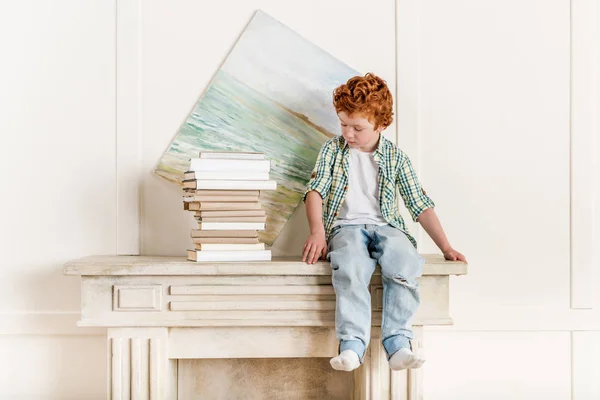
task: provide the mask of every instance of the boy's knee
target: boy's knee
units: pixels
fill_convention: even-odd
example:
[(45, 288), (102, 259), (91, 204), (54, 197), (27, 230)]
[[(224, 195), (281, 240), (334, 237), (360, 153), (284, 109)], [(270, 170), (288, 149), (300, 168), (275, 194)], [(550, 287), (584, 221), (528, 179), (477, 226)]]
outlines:
[(408, 278), (400, 273), (396, 273), (391, 276), (391, 280), (392, 279), (397, 283), (407, 288), (412, 290), (416, 290), (418, 287), (418, 283), (416, 279), (416, 277)]
[(394, 251), (381, 257), (380, 260), (381, 271), (383, 276), (393, 279), (399, 283), (409, 286), (416, 286), (416, 279), (422, 275), (422, 268), (424, 261), (420, 255), (415, 251), (402, 252)]
[(344, 284), (349, 286), (358, 285), (363, 285), (365, 282), (364, 275), (363, 271), (368, 267), (364, 265), (361, 266), (356, 264), (349, 263), (342, 265), (336, 265), (332, 264), (333, 275), (332, 278), (336, 283)]
[(330, 263), (332, 269), (336, 279), (351, 280), (361, 280), (365, 270), (369, 268), (368, 264), (364, 262), (362, 258), (358, 257), (354, 258), (343, 255), (337, 258), (334, 250)]
[(375, 260), (368, 258), (347, 256), (347, 254), (339, 254), (341, 257), (336, 257), (336, 250), (331, 258), (330, 263), (332, 270), (332, 278), (335, 285), (340, 285), (348, 287), (362, 287), (368, 285), (370, 281), (370, 275), (375, 267)]

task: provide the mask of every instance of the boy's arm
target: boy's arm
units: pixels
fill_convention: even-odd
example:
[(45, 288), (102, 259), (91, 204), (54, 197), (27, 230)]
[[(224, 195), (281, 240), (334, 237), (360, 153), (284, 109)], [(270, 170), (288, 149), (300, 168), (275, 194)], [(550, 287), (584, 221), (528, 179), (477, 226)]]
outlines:
[(321, 257), (325, 260), (327, 249), (327, 245), (324, 226), (322, 219), (322, 199), (318, 192), (314, 191), (310, 191), (307, 195), (306, 200), (306, 211), (311, 232), (305, 243), (303, 248), (302, 261), (306, 261), (309, 264), (313, 264)]
[(465, 256), (452, 248), (444, 232), (438, 217), (433, 208), (430, 208), (423, 211), (420, 215), (417, 220), (442, 252), (445, 258), (445, 259), (453, 261), (461, 261), (466, 262)]
[(306, 212), (311, 234), (322, 234), (323, 237), (325, 237), (325, 230), (323, 222), (323, 208), (322, 199), (319, 193), (315, 191), (310, 191), (307, 195), (305, 200), (306, 208)]
[(402, 198), (414, 221), (419, 222), (424, 229), (443, 253), (445, 258), (453, 261), (458, 260), (466, 262), (465, 256), (455, 250), (451, 247), (438, 218), (434, 210), (435, 204), (423, 189), (413, 168), (409, 158), (406, 156), (398, 173), (397, 178), (397, 183)]
[(306, 211), (311, 233), (304, 245), (303, 251), (302, 260), (310, 264), (315, 263), (321, 256), (325, 259), (327, 246), (323, 221), (323, 205), (324, 199), (328, 196), (332, 181), (331, 170), (331, 164), (333, 157), (331, 142), (326, 142), (323, 146), (319, 154), (313, 171), (304, 194), (304, 201), (306, 205)]

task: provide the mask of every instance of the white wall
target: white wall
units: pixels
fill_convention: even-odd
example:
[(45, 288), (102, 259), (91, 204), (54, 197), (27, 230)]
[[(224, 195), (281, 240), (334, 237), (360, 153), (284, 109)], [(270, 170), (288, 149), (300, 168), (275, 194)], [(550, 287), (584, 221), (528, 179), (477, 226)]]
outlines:
[[(79, 302), (78, 279), (61, 276), (61, 265), (67, 260), (91, 254), (185, 254), (193, 221), (181, 208), (180, 190), (151, 175), (151, 171), (255, 11), (260, 8), (359, 71), (372, 71), (384, 77), (396, 94), (396, 123), (385, 133), (411, 155), (452, 244), (469, 257), (470, 275), (452, 279), (452, 312), (456, 326), (427, 329), (426, 399), (430, 400), (533, 399), (600, 400), (600, 387), (593, 385), (600, 372), (600, 296), (593, 296), (598, 284), (598, 242), (590, 234), (599, 224), (597, 178), (600, 167), (592, 151), (597, 150), (598, 74), (594, 62), (600, 48), (600, 32), (592, 27), (600, 20), (600, 7), (592, 0), (511, 0), (507, 1), (375, 0), (368, 3), (352, 0), (290, 2), (230, 0), (219, 2), (136, 0), (51, 1), (29, 0), (0, 5), (0, 165), (5, 172), (0, 207), (0, 355), (0, 398), (90, 399), (105, 398), (105, 345), (101, 330), (75, 327)], [(274, 245), (275, 254), (298, 254), (308, 229), (300, 206)], [(422, 253), (438, 251), (424, 232), (420, 232)]]
[[(62, 277), (62, 265), (71, 258), (100, 253), (108, 254), (116, 252), (115, 133), (115, 2), (104, 0), (79, 1), (75, 0), (47, 1), (0, 2), (0, 168), (2, 172), (0, 213), (0, 399), (99, 399), (104, 397), (105, 358), (103, 337), (85, 335), (75, 327), (79, 302), (78, 279)], [(83, 335), (64, 336), (79, 332)]]

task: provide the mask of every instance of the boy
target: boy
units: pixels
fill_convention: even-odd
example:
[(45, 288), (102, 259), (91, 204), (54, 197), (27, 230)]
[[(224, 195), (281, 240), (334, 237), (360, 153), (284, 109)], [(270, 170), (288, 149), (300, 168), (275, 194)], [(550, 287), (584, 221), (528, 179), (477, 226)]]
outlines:
[(422, 188), (406, 154), (380, 133), (392, 123), (392, 96), (384, 80), (370, 73), (354, 77), (333, 91), (333, 103), (341, 123), (342, 136), (330, 139), (322, 147), (304, 197), (311, 234), (305, 242), (302, 260), (310, 264), (315, 263), (320, 256), (327, 257), (331, 262), (333, 286), (336, 294), (335, 324), (340, 354), (329, 361), (335, 370), (351, 371), (363, 364), (365, 351), (370, 339), (371, 313), (369, 283), (377, 263), (381, 266), (383, 286), (382, 341), (391, 369), (396, 370), (421, 367), (425, 360), (411, 352), (410, 341), (413, 337), (410, 321), (420, 302), (417, 279), (421, 274), (424, 261), (416, 250), (416, 241), (407, 231), (397, 206), (396, 193), (397, 188), (413, 219), (419, 222), (443, 253), (445, 259), (466, 261), (465, 257), (450, 246), (433, 208), (435, 204)]

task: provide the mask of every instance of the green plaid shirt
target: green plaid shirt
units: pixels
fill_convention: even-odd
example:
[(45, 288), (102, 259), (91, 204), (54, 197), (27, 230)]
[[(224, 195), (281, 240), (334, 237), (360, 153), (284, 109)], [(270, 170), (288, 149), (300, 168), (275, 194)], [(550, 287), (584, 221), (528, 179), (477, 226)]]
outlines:
[[(381, 134), (379, 144), (373, 155), (375, 160), (379, 167), (378, 176), (379, 200), (382, 215), (389, 224), (403, 231), (416, 248), (417, 244), (413, 236), (408, 233), (403, 219), (399, 212), (396, 193), (399, 192), (414, 222), (425, 209), (435, 207), (434, 203), (422, 188), (410, 161), (406, 154)], [(309, 191), (317, 191), (323, 199), (323, 218), (327, 240), (329, 239), (332, 229), (345, 198), (347, 191), (349, 164), (349, 148), (342, 136), (337, 136), (325, 142), (320, 151), (313, 171), (304, 194), (304, 201)]]

